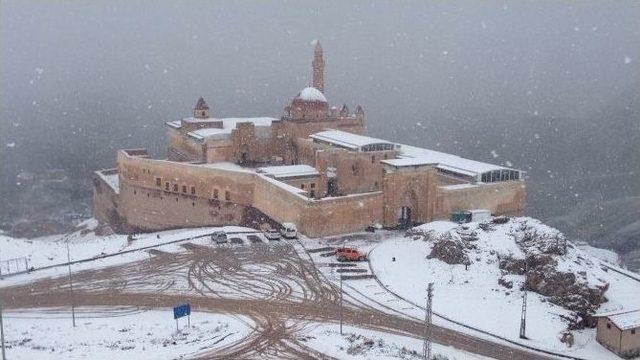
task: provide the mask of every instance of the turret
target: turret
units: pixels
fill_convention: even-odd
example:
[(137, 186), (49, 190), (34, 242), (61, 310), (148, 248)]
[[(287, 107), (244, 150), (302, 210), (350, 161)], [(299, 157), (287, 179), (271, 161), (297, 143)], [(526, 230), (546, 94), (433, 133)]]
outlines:
[(360, 120), (361, 124), (364, 120), (364, 111), (362, 106), (361, 105), (357, 105), (355, 111), (355, 115), (357, 120)]
[(198, 100), (194, 109), (194, 117), (197, 118), (208, 118), (209, 116), (208, 111), (209, 113), (209, 107), (206, 102), (201, 96)]
[(345, 117), (349, 116), (349, 110), (346, 104), (343, 104), (340, 110), (340, 115), (341, 117)]

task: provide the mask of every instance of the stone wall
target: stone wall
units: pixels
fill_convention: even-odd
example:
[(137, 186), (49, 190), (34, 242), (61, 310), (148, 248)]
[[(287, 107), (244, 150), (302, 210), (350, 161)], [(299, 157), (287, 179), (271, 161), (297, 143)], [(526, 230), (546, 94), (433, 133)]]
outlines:
[(168, 150), (168, 159), (174, 161), (201, 161), (205, 159), (205, 153), (204, 155), (205, 148), (203, 144), (188, 136), (177, 129), (171, 128), (167, 128)]
[(298, 227), (299, 231), (308, 236), (315, 237), (362, 231), (369, 225), (382, 222), (382, 205), (383, 197), (381, 192), (376, 192), (315, 200), (306, 198), (302, 192), (294, 193), (300, 189), (294, 188), (288, 189), (286, 185), (265, 177), (259, 176), (256, 182), (254, 206), (258, 209), (278, 222), (294, 222)]
[(436, 213), (433, 218), (449, 218), (451, 213), (459, 210), (480, 209), (488, 209), (494, 214), (519, 214), (523, 211), (526, 198), (525, 185), (523, 181), (508, 181), (474, 185), (470, 186), (450, 189), (446, 187), (437, 187)]
[(112, 187), (107, 184), (100, 176), (94, 175), (93, 182), (93, 215), (100, 223), (109, 224), (114, 231), (119, 232), (124, 232), (123, 223), (118, 211), (119, 201), (119, 197)]
[(431, 220), (435, 211), (435, 199), (437, 179), (437, 173), (435, 169), (431, 167), (420, 167), (418, 168), (401, 168), (394, 171), (385, 170), (383, 177), (384, 207), (384, 225), (391, 227), (398, 225), (401, 211), (403, 207), (411, 208), (411, 222), (426, 222)]
[[(238, 225), (247, 223), (246, 215), (250, 208), (255, 208), (275, 221), (296, 223), (301, 233), (313, 237), (360, 231), (368, 225), (382, 221), (382, 192), (377, 192), (322, 199), (309, 199), (305, 191), (282, 182), (248, 171), (224, 170), (201, 165), (156, 160), (128, 155), (121, 150), (118, 154), (118, 168), (120, 176), (120, 192), (118, 213), (126, 232), (161, 230), (170, 228), (215, 225)], [(104, 203), (98, 195), (96, 201), (97, 213), (104, 213), (107, 208), (103, 207)]]

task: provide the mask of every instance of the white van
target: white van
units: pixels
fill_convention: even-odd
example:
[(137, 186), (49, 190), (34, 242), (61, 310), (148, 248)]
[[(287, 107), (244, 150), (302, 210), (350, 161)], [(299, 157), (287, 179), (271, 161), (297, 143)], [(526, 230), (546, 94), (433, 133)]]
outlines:
[(281, 235), (285, 238), (292, 239), (297, 237), (297, 228), (295, 224), (291, 223), (283, 223), (280, 231)]
[(486, 221), (491, 219), (491, 213), (489, 210), (483, 209), (474, 209), (469, 211), (471, 214), (471, 221), (474, 222), (479, 222)]

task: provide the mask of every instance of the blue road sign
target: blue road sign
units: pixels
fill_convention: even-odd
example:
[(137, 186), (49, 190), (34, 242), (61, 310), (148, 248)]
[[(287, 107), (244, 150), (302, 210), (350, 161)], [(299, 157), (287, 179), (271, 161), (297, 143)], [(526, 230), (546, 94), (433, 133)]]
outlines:
[(173, 308), (174, 318), (175, 319), (190, 315), (190, 304), (186, 303), (187, 304), (181, 304)]

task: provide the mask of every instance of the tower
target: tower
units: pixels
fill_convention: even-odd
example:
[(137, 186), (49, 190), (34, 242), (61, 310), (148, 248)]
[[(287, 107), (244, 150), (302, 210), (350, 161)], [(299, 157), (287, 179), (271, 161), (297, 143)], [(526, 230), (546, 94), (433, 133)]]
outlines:
[(313, 87), (317, 89), (324, 94), (324, 68), (323, 51), (321, 45), (319, 41), (315, 41), (314, 58), (312, 63), (313, 73)]
[(194, 117), (197, 118), (207, 118), (208, 116), (209, 107), (206, 102), (201, 96), (198, 100), (194, 109)]

